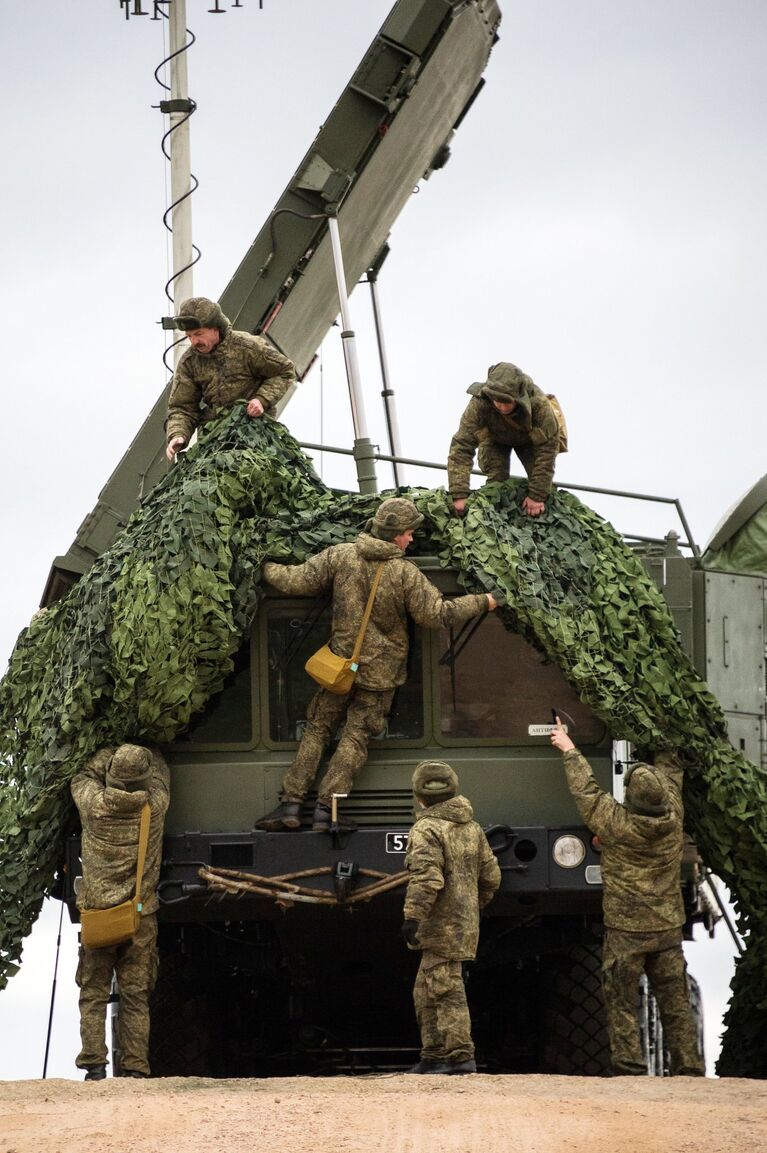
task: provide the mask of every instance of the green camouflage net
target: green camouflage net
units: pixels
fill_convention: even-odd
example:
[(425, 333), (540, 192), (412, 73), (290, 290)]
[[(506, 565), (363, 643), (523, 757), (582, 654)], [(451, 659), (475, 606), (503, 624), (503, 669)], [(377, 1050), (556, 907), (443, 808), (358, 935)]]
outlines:
[[(293, 438), (276, 422), (244, 419), (240, 403), (203, 429), (198, 446), (186, 453), (131, 518), (124, 532), (66, 597), (36, 619), (21, 633), (0, 690), (0, 989), (18, 967), (23, 939), (30, 930), (59, 863), (72, 812), (68, 783), (94, 749), (124, 740), (171, 741), (226, 680), (259, 606), (261, 565), (265, 558), (294, 562), (356, 535), (381, 498), (332, 492), (319, 480)], [(767, 814), (766, 775), (730, 747), (721, 709), (682, 652), (666, 602), (640, 562), (612, 528), (567, 492), (554, 492), (540, 521), (520, 514), (520, 481), (487, 485), (472, 497), (465, 520), (455, 519), (445, 490), (413, 490), (409, 494), (427, 518), (417, 546), (456, 570), (467, 591), (500, 590), (507, 602), (500, 617), (559, 665), (567, 679), (614, 733), (651, 749), (678, 748), (689, 765), (686, 786), (687, 822), (709, 865), (736, 894), (740, 928), (749, 944), (736, 970), (719, 1073), (754, 1077), (767, 1075)]]

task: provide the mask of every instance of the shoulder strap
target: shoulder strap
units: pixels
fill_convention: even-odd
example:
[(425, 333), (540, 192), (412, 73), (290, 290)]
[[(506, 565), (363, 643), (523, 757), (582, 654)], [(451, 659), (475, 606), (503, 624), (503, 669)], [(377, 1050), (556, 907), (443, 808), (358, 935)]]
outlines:
[(150, 806), (147, 802), (141, 811), (139, 838), (136, 884), (136, 898), (137, 908), (140, 912), (142, 906), (141, 893), (141, 887), (147, 848), (150, 819)]
[(360, 629), (357, 636), (351, 659), (353, 666), (358, 663), (364, 637), (372, 610), (374, 600), (382, 572), (385, 562), (379, 563), (372, 585)]

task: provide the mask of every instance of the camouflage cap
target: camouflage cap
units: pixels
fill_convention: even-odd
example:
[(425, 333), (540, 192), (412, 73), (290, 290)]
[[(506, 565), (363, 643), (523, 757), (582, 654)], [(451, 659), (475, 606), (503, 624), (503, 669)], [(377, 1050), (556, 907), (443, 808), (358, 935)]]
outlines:
[(488, 379), (484, 382), (476, 382), (471, 389), (478, 390), (483, 397), (503, 402), (518, 401), (525, 388), (533, 383), (529, 377), (513, 364), (506, 362), (501, 362), (490, 367), (488, 371)]
[(151, 777), (151, 758), (147, 749), (133, 744), (123, 744), (117, 748), (106, 770), (106, 785), (128, 791), (134, 791), (147, 788)]
[(405, 498), (389, 498), (381, 503), (371, 521), (367, 522), (366, 529), (374, 536), (380, 539), (391, 541), (397, 536), (409, 530), (417, 528), (423, 521), (424, 517), (418, 510), (413, 502)]
[(218, 303), (203, 297), (194, 297), (186, 300), (181, 304), (175, 319), (177, 328), (187, 331), (199, 328), (217, 328), (223, 335), (230, 326), (230, 322), (223, 312)]
[(625, 805), (628, 810), (636, 815), (653, 816), (663, 816), (668, 810), (668, 798), (665, 783), (650, 764), (638, 763), (627, 774), (625, 785)]
[(414, 772), (412, 780), (413, 793), (418, 797), (433, 801), (449, 799), (456, 795), (459, 789), (459, 780), (457, 774), (448, 763), (438, 760), (427, 760), (419, 763)]

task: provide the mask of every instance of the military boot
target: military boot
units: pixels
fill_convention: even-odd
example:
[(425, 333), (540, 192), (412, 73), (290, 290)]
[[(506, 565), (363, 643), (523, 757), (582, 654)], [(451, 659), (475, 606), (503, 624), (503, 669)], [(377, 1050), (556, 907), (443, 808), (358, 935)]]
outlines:
[(313, 813), (312, 824), (312, 831), (329, 831), (331, 823), (331, 808), (318, 801), (315, 806)]
[(438, 1067), (446, 1063), (422, 1058), (417, 1064), (406, 1070), (406, 1074), (431, 1074), (437, 1071)]
[(476, 1061), (473, 1058), (460, 1061), (446, 1061), (433, 1066), (430, 1072), (437, 1074), (441, 1074), (456, 1075), (477, 1073)]
[(300, 828), (300, 802), (281, 802), (274, 810), (255, 822), (255, 828), (267, 831), (273, 831), (294, 830)]
[[(312, 831), (330, 832), (332, 823), (332, 816), (330, 807), (318, 801), (315, 806), (313, 813), (312, 826)], [(339, 814), (337, 821), (337, 827), (339, 832), (344, 832), (355, 831), (358, 825), (350, 819), (344, 817)]]
[(88, 1067), (86, 1070), (84, 1078), (85, 1081), (98, 1081), (106, 1079), (106, 1064), (98, 1064)]

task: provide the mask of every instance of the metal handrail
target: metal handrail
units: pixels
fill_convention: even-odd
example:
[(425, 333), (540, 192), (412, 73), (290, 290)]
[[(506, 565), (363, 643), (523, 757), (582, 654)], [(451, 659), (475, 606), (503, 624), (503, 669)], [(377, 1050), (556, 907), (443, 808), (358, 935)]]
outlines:
[[(700, 559), (701, 553), (693, 538), (688, 522), (678, 498), (666, 497), (557, 481), (553, 487), (570, 490), (671, 505), (675, 508), (687, 539), (678, 540), (679, 547), (689, 548), (696, 559)], [(448, 466), (443, 462), (433, 462), (381, 453), (373, 453), (371, 459), (378, 461), (446, 471)], [(353, 450), (307, 442), (299, 442), (300, 448), (343, 455), (354, 456)], [(626, 539), (659, 544), (667, 543), (664, 538), (649, 537), (626, 533)], [(485, 475), (478, 469), (471, 469), (472, 475), (481, 476)]]

